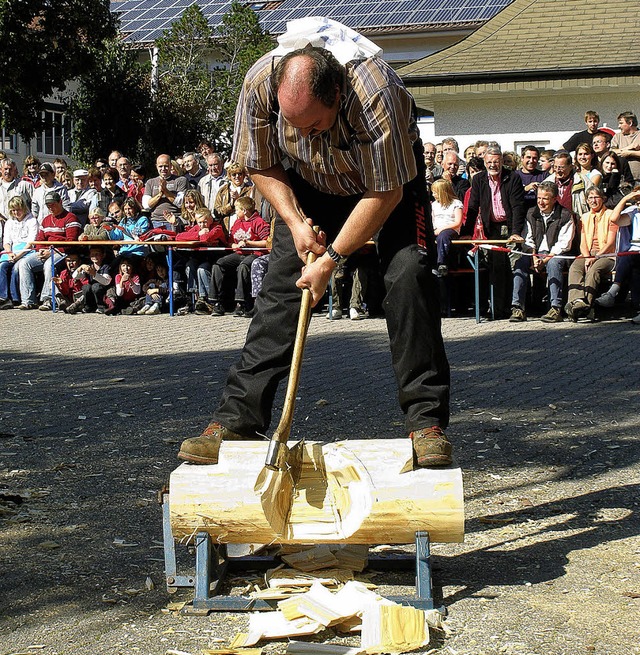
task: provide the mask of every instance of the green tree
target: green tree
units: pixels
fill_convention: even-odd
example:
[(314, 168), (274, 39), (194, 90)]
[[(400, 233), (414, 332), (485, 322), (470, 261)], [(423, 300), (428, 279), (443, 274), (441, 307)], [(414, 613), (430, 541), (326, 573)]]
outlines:
[(66, 105), (73, 122), (73, 145), (72, 156), (87, 165), (100, 156), (105, 156), (115, 148), (135, 159), (144, 158), (144, 146), (142, 142), (148, 120), (151, 100), (150, 67), (138, 62), (137, 51), (130, 49), (119, 38), (107, 42), (104, 54), (97, 69), (81, 76), (77, 91), (69, 96)]
[(226, 141), (226, 145), (230, 147), (236, 106), (244, 78), (250, 67), (264, 54), (274, 47), (274, 42), (271, 36), (262, 30), (256, 13), (249, 7), (238, 2), (233, 2), (229, 11), (224, 16), (215, 33), (217, 46), (221, 54), (221, 61), (224, 65), (215, 69), (213, 73), (213, 101), (212, 111), (214, 115), (219, 140)]
[(174, 153), (193, 148), (199, 139), (213, 131), (213, 126), (209, 109), (212, 95), (211, 76), (207, 62), (213, 48), (213, 32), (197, 3), (193, 3), (157, 42), (158, 52), (158, 74), (147, 135), (147, 144), (150, 152), (165, 152)]
[(93, 0), (89, 4), (84, 0), (0, 0), (0, 41), (3, 55), (2, 70), (0, 77), (0, 118), (5, 129), (18, 133), (28, 140), (42, 127), (41, 114), (47, 97), (63, 90), (69, 81), (94, 68), (104, 52), (105, 40), (115, 37), (117, 30), (116, 21), (111, 13), (109, 0)]
[[(250, 66), (263, 54), (273, 47), (273, 39), (261, 29), (257, 16), (250, 8), (235, 1), (215, 30), (209, 25), (198, 4), (192, 4), (158, 41), (158, 77), (154, 100), (152, 104), (147, 142), (151, 153), (165, 152), (176, 153), (193, 148), (203, 138), (208, 138), (222, 150), (230, 150), (234, 114), (243, 79)], [(217, 65), (208, 64), (215, 59)]]

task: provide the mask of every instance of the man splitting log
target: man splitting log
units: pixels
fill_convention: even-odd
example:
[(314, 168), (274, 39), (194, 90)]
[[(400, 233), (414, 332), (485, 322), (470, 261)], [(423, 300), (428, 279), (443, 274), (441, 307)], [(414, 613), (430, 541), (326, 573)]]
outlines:
[[(433, 238), (421, 143), (418, 134), (413, 100), (392, 68), (377, 56), (357, 57), (341, 65), (328, 49), (309, 45), (280, 56), (271, 52), (259, 60), (246, 75), (236, 114), (233, 158), (246, 166), (256, 187), (278, 213), (268, 271), (240, 360), (231, 369), (221, 401), (212, 421), (201, 436), (183, 441), (178, 458), (197, 464), (217, 464), (221, 440), (256, 439), (268, 429), (277, 384), (288, 374), (300, 304), (300, 288), (309, 288), (314, 306), (323, 298), (333, 269), (375, 236), (386, 288), (384, 307), (400, 401), (418, 467), (451, 465), (451, 446), (443, 431), (449, 420), (449, 367), (441, 334), (438, 293), (427, 248), (433, 248)], [(302, 267), (310, 250), (318, 256), (315, 263)], [(311, 227), (315, 222), (324, 229), (318, 236)]]

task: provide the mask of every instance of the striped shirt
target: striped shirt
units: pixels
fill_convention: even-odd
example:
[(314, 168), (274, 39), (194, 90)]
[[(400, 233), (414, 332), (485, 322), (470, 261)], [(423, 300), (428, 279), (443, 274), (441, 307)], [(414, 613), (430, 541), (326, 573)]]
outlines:
[(303, 137), (297, 128), (291, 127), (281, 115), (271, 81), (275, 66), (275, 57), (267, 53), (247, 73), (236, 111), (234, 147), (232, 158), (249, 168), (263, 170), (288, 160), (295, 171), (313, 186), (323, 192), (342, 196), (362, 193), (367, 190), (382, 192), (397, 189), (418, 175), (412, 145), (418, 135), (413, 109), (413, 99), (391, 67), (378, 57), (348, 62), (346, 66), (346, 85), (335, 124), (328, 130), (317, 135)]

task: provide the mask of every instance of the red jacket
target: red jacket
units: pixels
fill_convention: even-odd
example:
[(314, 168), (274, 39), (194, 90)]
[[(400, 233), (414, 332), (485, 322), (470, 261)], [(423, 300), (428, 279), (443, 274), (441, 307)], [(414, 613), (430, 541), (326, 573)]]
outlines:
[(185, 231), (176, 235), (176, 241), (182, 240), (187, 241), (199, 241), (209, 246), (227, 246), (227, 241), (226, 236), (222, 226), (220, 223), (214, 223), (207, 234), (201, 235), (199, 233), (202, 228), (196, 224)]
[(76, 241), (82, 231), (82, 227), (76, 216), (70, 212), (64, 212), (58, 216), (50, 214), (45, 217), (39, 230), (36, 236), (36, 241)]

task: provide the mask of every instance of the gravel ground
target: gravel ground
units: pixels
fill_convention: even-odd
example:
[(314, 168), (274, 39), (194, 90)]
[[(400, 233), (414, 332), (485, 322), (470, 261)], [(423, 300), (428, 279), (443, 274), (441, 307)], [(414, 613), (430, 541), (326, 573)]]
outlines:
[[(247, 321), (230, 317), (130, 317), (74, 316), (0, 311), (0, 416), (0, 653), (41, 653), (45, 655), (163, 655), (173, 649), (196, 655), (247, 628), (247, 614), (186, 615), (165, 609), (170, 602), (191, 600), (188, 589), (169, 596), (164, 585), (161, 512), (155, 495), (177, 464), (175, 457), (180, 439), (197, 434), (207, 423), (231, 362), (235, 359), (246, 333)], [(465, 543), (434, 545), (434, 589), (448, 610), (447, 633), (434, 633), (428, 651), (454, 655), (640, 655), (639, 429), (640, 343), (638, 328), (622, 320), (592, 324), (476, 323), (469, 319), (447, 319), (443, 326), (453, 373), (453, 411), (450, 435), (464, 473), (467, 517)], [(312, 321), (292, 436), (328, 439), (402, 436), (402, 421), (389, 365), (385, 324), (380, 320), (328, 322), (318, 315)], [(385, 593), (401, 593), (412, 583), (410, 574), (381, 573), (372, 578)], [(266, 643), (265, 653), (285, 653), (286, 643)], [(317, 639), (338, 644), (341, 640), (328, 630)], [(192, 564), (188, 553), (180, 552), (187, 565)]]

